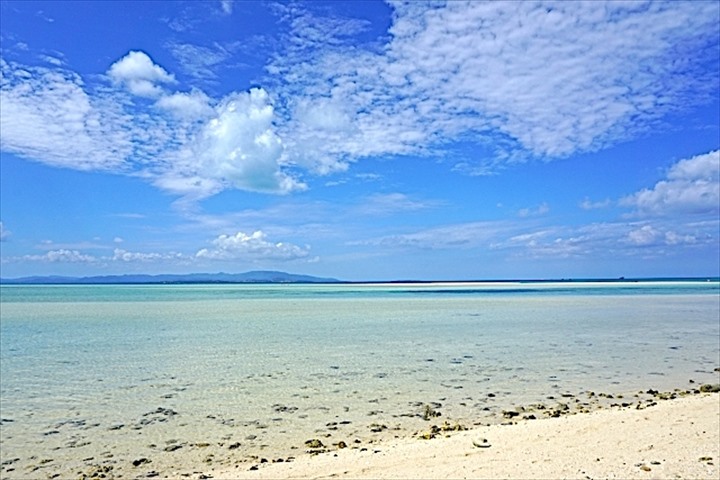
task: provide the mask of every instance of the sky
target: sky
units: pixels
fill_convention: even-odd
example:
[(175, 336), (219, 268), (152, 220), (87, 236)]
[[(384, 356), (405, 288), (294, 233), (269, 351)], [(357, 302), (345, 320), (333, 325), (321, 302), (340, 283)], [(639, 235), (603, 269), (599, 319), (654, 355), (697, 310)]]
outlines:
[(720, 276), (720, 1), (409, 2), (90, 1), (0, 2), (0, 271), (1, 277), (278, 270), (350, 280), (444, 280)]

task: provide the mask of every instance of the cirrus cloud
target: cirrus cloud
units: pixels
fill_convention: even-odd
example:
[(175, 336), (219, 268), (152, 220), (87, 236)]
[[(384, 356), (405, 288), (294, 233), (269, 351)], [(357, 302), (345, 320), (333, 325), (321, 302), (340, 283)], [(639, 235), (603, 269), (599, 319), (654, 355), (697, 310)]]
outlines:
[[(656, 127), (663, 115), (701, 104), (716, 93), (717, 68), (705, 69), (708, 63), (717, 65), (719, 6), (714, 2), (452, 2), (393, 2), (394, 14), (389, 39), (379, 47), (376, 42), (363, 48), (345, 43), (340, 29), (328, 27), (323, 42), (317, 42), (317, 26), (329, 23), (320, 15), (315, 23), (307, 20), (313, 15), (306, 12), (292, 20), (288, 48), (267, 67), (279, 92), (301, 108), (287, 112), (287, 132), (299, 132), (292, 152), (301, 161), (307, 161), (303, 154), (310, 150), (322, 161), (310, 166), (320, 171), (346, 168), (347, 163), (369, 155), (440, 154), (451, 141), (470, 139), (490, 147), (489, 166), (460, 162), (465, 171), (486, 171), (495, 164), (533, 158), (563, 158), (577, 152), (598, 150)], [(323, 145), (303, 129), (305, 104), (332, 105), (334, 111), (343, 112), (344, 138)], [(359, 27), (351, 18), (344, 21), (350, 31)]]

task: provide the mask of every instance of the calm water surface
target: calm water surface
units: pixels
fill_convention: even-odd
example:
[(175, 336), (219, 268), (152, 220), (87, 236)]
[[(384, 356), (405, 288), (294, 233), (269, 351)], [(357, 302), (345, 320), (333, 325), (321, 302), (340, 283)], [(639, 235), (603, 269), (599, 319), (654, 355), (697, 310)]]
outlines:
[(231, 465), (255, 455), (272, 457), (302, 451), (305, 439), (319, 437), (327, 444), (411, 434), (424, 424), (418, 414), (425, 404), (435, 405), (445, 419), (469, 425), (512, 406), (545, 400), (549, 396), (586, 390), (622, 392), (687, 386), (688, 382), (718, 382), (714, 369), (720, 365), (720, 285), (716, 282), (631, 282), (625, 283), (551, 283), (350, 285), (0, 286), (0, 447), (2, 478), (78, 474), (93, 465), (113, 465), (116, 477), (132, 477), (141, 474), (131, 463), (134, 458), (152, 458), (145, 470), (193, 473), (198, 465)]

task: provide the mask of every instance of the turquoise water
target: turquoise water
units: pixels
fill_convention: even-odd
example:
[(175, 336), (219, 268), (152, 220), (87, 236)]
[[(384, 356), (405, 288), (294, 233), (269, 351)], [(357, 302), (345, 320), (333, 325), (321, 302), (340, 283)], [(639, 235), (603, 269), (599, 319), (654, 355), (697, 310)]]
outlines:
[[(90, 464), (114, 462), (116, 475), (134, 476), (130, 462), (137, 457), (153, 458), (153, 468), (178, 473), (205, 462), (212, 448), (214, 465), (238, 463), (254, 455), (281, 455), (302, 450), (302, 441), (321, 434), (332, 440), (371, 440), (410, 433), (424, 426), (417, 414), (424, 404), (439, 405), (443, 418), (470, 425), (507, 407), (544, 400), (549, 396), (586, 390), (621, 392), (682, 387), (692, 378), (696, 383), (717, 382), (715, 368), (720, 366), (720, 285), (716, 282), (631, 282), (623, 283), (509, 283), (353, 285), (206, 285), (0, 286), (0, 451), (3, 461), (20, 459), (2, 466), (2, 478), (24, 478), (35, 472), (75, 476)], [(169, 440), (181, 446), (176, 452), (163, 450)], [(373, 423), (389, 427), (372, 433)]]

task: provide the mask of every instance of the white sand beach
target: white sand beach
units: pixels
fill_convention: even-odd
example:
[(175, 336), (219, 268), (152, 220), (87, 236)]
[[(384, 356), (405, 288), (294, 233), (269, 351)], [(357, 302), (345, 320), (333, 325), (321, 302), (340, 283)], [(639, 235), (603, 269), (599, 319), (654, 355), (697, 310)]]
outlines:
[(310, 457), (303, 456), (292, 462), (259, 464), (256, 470), (247, 470), (247, 463), (225, 472), (213, 472), (213, 478), (250, 478), (259, 479), (282, 478), (482, 478), (533, 479), (568, 478), (720, 479), (720, 394), (702, 394), (695, 396), (660, 402), (655, 406), (640, 410), (632, 408), (604, 410), (558, 418), (525, 421), (512, 425), (496, 425), (474, 429), (431, 440), (409, 439), (366, 446), (367, 450), (347, 448)]

